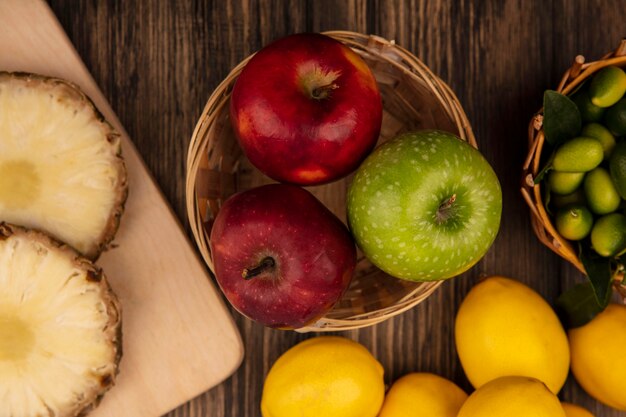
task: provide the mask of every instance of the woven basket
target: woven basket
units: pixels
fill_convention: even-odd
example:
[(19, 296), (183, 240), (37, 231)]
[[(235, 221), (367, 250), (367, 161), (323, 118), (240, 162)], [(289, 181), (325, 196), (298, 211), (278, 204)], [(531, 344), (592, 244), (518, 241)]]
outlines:
[[(559, 235), (544, 205), (541, 183), (535, 183), (534, 179), (542, 167), (541, 162), (542, 152), (545, 140), (543, 128), (543, 108), (531, 120), (529, 126), (529, 151), (523, 167), (523, 178), (521, 191), (524, 198), (531, 210), (531, 222), (535, 233), (541, 242), (556, 253), (574, 265), (581, 273), (586, 273), (583, 265), (579, 258), (575, 247), (571, 242)], [(585, 58), (580, 55), (576, 57), (572, 66), (566, 71), (559, 84), (556, 91), (566, 95), (572, 92), (596, 72), (607, 66), (618, 66), (626, 69), (626, 39), (623, 39), (615, 51), (606, 55), (599, 60), (594, 62), (585, 63)], [(626, 289), (618, 283), (623, 277), (623, 272), (616, 275), (615, 287), (624, 298), (626, 295)]]
[[(454, 93), (420, 61), (408, 51), (383, 38), (350, 32), (334, 31), (325, 33), (349, 46), (365, 60), (377, 79), (383, 101), (384, 114), (379, 144), (402, 132), (425, 128), (440, 129), (455, 133), (475, 147), (476, 143), (468, 120)], [(235, 192), (268, 183), (273, 182), (254, 168), (243, 154), (233, 133), (229, 120), (229, 97), (237, 77), (251, 56), (235, 67), (210, 97), (193, 133), (188, 155), (186, 192), (188, 215), (195, 239), (207, 265), (214, 271), (209, 245), (210, 227), (223, 202)], [(334, 331), (354, 329), (375, 324), (409, 309), (426, 299), (442, 282), (417, 283), (391, 278), (375, 267), (359, 252), (357, 266), (350, 286), (342, 298), (327, 315), (312, 325), (297, 331)], [(351, 177), (333, 183), (308, 189), (345, 223), (346, 193)]]

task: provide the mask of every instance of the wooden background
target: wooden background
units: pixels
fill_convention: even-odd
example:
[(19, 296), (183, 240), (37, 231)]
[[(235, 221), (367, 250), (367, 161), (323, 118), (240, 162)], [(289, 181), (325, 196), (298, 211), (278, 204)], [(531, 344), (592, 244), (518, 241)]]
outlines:
[[(519, 194), (520, 168), (526, 152), (527, 121), (540, 106), (543, 89), (553, 87), (578, 52), (593, 59), (615, 47), (626, 31), (625, 0), (546, 0), (440, 1), (278, 0), (136, 1), (50, 0), (50, 5), (130, 135), (182, 223), (187, 227), (184, 193), (186, 151), (193, 128), (212, 90), (241, 59), (273, 40), (294, 32), (345, 29), (388, 37), (417, 55), (456, 92), (474, 127), (480, 149), (495, 168), (504, 188), (504, 212), (500, 233), (492, 249), (477, 267), (444, 285), (425, 302), (407, 313), (374, 327), (341, 334), (365, 344), (384, 366), (388, 383), (411, 371), (431, 371), (453, 380), (470, 392), (471, 388), (462, 371), (453, 342), (453, 318), (458, 305), (480, 274), (501, 274), (522, 280), (552, 302), (563, 287), (582, 276), (537, 241), (529, 228), (528, 211)], [(246, 359), (233, 377), (205, 394), (171, 412), (167, 417), (258, 417), (263, 380), (272, 363), (284, 351), (303, 339), (314, 336), (266, 329), (234, 313), (246, 347)], [(598, 417), (626, 417), (625, 413), (606, 408), (587, 396), (570, 377), (560, 397), (588, 407)]]

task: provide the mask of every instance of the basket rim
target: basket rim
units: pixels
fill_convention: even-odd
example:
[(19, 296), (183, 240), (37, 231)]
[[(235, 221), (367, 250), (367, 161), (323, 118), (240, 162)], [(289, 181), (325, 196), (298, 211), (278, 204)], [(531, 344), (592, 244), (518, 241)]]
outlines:
[[(558, 233), (544, 205), (542, 194), (541, 184), (534, 181), (540, 169), (540, 159), (545, 139), (543, 128), (543, 106), (530, 120), (528, 130), (528, 153), (523, 166), (521, 193), (530, 210), (531, 216), (531, 224), (538, 239), (554, 252), (572, 264), (582, 273), (586, 275), (585, 269), (577, 254), (573, 244)], [(622, 39), (617, 48), (613, 51), (606, 54), (598, 60), (586, 63), (584, 58), (581, 54), (576, 56), (571, 67), (565, 71), (558, 85), (556, 91), (563, 94), (569, 94), (600, 69), (613, 65), (626, 66), (626, 39)], [(619, 287), (616, 280), (615, 287), (625, 297), (624, 289)]]
[[(340, 41), (360, 54), (372, 54), (399, 69), (412, 78), (426, 83), (429, 90), (436, 98), (458, 131), (458, 135), (477, 149), (478, 147), (471, 125), (463, 108), (452, 89), (436, 75), (412, 53), (396, 44), (394, 40), (388, 40), (379, 36), (347, 31), (327, 31), (322, 33)], [(187, 155), (186, 200), (187, 214), (192, 232), (198, 248), (212, 275), (214, 267), (210, 252), (209, 241), (202, 219), (196, 191), (197, 183), (197, 175), (203, 163), (203, 154), (208, 152), (210, 139), (205, 139), (205, 134), (228, 101), (232, 84), (243, 68), (255, 54), (254, 52), (238, 63), (218, 85), (208, 99), (193, 131)], [(350, 330), (374, 325), (402, 313), (418, 304), (432, 294), (445, 280), (420, 283), (395, 303), (377, 310), (340, 319), (323, 317), (314, 324), (297, 329), (297, 332), (318, 332)], [(389, 50), (393, 51), (400, 61), (384, 54)]]

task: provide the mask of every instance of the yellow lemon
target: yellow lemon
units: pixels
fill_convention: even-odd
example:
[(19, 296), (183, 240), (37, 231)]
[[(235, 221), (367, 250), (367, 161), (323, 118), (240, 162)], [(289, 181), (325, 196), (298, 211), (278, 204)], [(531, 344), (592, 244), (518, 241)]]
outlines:
[(458, 417), (566, 417), (565, 412), (558, 399), (543, 383), (533, 378), (513, 376), (499, 378), (491, 381), (475, 391), (461, 407)]
[(456, 417), (460, 408), (467, 398), (467, 394), (451, 381), (430, 373), (412, 373), (402, 377), (395, 382), (387, 394), (381, 411), (378, 417)]
[(577, 190), (582, 183), (585, 177), (585, 172), (562, 172), (553, 170), (549, 171), (547, 180), (551, 192), (561, 195), (567, 195), (572, 193)]
[(561, 404), (564, 410), (567, 417), (594, 417), (594, 415), (586, 409), (580, 406), (574, 404), (563, 402)]
[(565, 382), (569, 367), (569, 350), (567, 336), (555, 313), (543, 298), (532, 289), (515, 280), (498, 276), (485, 279), (472, 288), (462, 303), (457, 314), (455, 326), (456, 346), (461, 363), (470, 382), (477, 388), (498, 377), (512, 375), (526, 376), (536, 378), (545, 383), (552, 392), (557, 393)]
[(626, 411), (626, 394), (624, 390), (626, 383), (626, 357), (624, 353), (626, 346), (626, 306), (614, 304), (610, 304), (603, 312), (599, 314), (590, 322), (582, 327), (571, 329), (569, 333), (569, 338), (572, 357), (572, 371), (579, 384), (592, 396), (598, 400), (616, 409)]
[(598, 167), (586, 174), (583, 187), (587, 198), (588, 205), (592, 212), (599, 215), (603, 215), (611, 213), (618, 209), (621, 203), (621, 198), (608, 171), (602, 167)]
[(606, 257), (612, 257), (620, 253), (626, 249), (626, 216), (620, 213), (611, 213), (597, 219), (591, 232), (591, 241), (593, 249), (600, 255)]
[(593, 225), (593, 215), (585, 204), (571, 204), (557, 211), (555, 218), (555, 225), (558, 232), (567, 239), (572, 240), (580, 240), (586, 237), (591, 232)]
[(604, 149), (601, 143), (594, 138), (582, 137), (576, 137), (566, 142), (555, 151), (553, 162), (554, 169), (558, 171), (569, 172), (588, 172), (595, 168), (601, 163), (604, 158)]
[(604, 155), (604, 159), (607, 160), (610, 158), (612, 152), (616, 145), (616, 140), (614, 135), (603, 125), (599, 123), (589, 123), (584, 126), (581, 132), (582, 136), (594, 138), (598, 140), (601, 144), (603, 148)]
[(364, 346), (343, 337), (317, 337), (302, 342), (285, 352), (275, 363), (270, 370), (264, 385), (261, 403), (262, 417), (376, 417), (382, 405), (385, 391), (382, 366)]
[(592, 103), (599, 107), (604, 108), (612, 106), (622, 98), (626, 92), (626, 74), (621, 68), (614, 66), (610, 66), (602, 69), (595, 74), (591, 81), (589, 89), (589, 95)]

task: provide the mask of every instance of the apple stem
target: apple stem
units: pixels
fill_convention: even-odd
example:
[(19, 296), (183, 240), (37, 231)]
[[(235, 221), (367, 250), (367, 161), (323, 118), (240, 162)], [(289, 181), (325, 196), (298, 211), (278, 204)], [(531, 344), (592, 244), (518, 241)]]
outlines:
[(242, 272), (242, 277), (247, 280), (251, 279), (259, 275), (263, 272), (274, 267), (275, 265), (275, 261), (272, 257), (266, 256), (268, 257), (263, 258), (259, 264), (253, 267), (245, 268)]
[(449, 209), (454, 203), (455, 202), (457, 197), (456, 194), (453, 194), (449, 199), (445, 201), (439, 206), (439, 210), (442, 211)]
[(312, 99), (313, 98), (319, 100), (325, 99), (329, 97), (332, 90), (336, 89), (339, 87), (337, 85), (333, 83), (329, 83), (329, 84), (324, 85), (314, 88), (311, 92)]
[(436, 215), (438, 223), (442, 223), (446, 221), (449, 217), (449, 213), (448, 213), (455, 202), (458, 195), (454, 194), (449, 198), (442, 203), (441, 203), (437, 211), (437, 215)]

